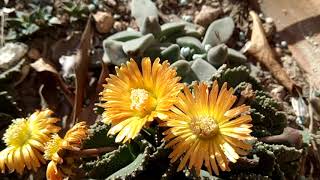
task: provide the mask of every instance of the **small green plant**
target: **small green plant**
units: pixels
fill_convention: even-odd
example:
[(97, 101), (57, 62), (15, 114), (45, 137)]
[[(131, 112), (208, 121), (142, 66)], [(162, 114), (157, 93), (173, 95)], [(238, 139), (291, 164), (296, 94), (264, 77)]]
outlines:
[(70, 16), (70, 22), (73, 22), (81, 19), (85, 19), (88, 16), (89, 12), (88, 6), (82, 3), (78, 3), (71, 1), (69, 2), (64, 2), (64, 4), (63, 8)]
[(28, 6), (30, 6), (32, 10), (31, 12), (17, 11), (16, 12), (16, 17), (12, 18), (8, 18), (7, 20), (10, 28), (7, 37), (7, 39), (11, 40), (20, 38), (21, 37), (31, 35), (41, 29), (44, 28), (55, 25), (55, 24), (59, 24), (59, 22), (56, 17), (54, 17), (52, 13), (53, 9), (51, 6), (47, 6), (41, 7), (31, 4)]

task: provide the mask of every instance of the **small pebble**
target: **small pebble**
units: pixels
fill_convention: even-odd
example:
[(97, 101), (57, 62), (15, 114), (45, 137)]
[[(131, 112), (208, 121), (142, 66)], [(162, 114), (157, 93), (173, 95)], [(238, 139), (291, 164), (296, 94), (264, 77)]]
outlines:
[(260, 20), (261, 19), (264, 20), (264, 16), (261, 12), (259, 15)]
[(240, 32), (239, 35), (239, 39), (240, 41), (244, 41), (246, 38), (245, 33), (244, 32)]
[(126, 29), (127, 27), (128, 26), (124, 23), (126, 22), (120, 21), (122, 22), (118, 21), (115, 21), (113, 27), (115, 29), (117, 30), (115, 31), (122, 31)]
[(103, 9), (105, 7), (101, 4), (99, 4), (98, 7), (99, 9)]
[(209, 44), (207, 44), (204, 46), (205, 50), (205, 51), (209, 51), (212, 46)]
[(183, 6), (188, 5), (189, 1), (188, 3), (188, 0), (179, 0), (179, 4)]
[(268, 17), (265, 19), (266, 23), (272, 24), (273, 23), (273, 19), (270, 17)]
[(113, 17), (115, 20), (119, 20), (121, 17), (122, 16), (118, 14), (114, 14)]
[(214, 7), (203, 5), (199, 13), (197, 13), (194, 19), (194, 21), (195, 23), (200, 25), (204, 27), (206, 27), (208, 26), (221, 15), (222, 11), (222, 9), (220, 7), (216, 8), (212, 8)]
[(285, 41), (281, 41), (281, 44), (280, 42), (281, 47), (286, 48), (287, 46), (287, 42)]
[(193, 60), (200, 59), (198, 58), (202, 59), (204, 55), (202, 54), (194, 54), (192, 57)]
[(90, 4), (88, 5), (88, 9), (90, 12), (94, 12), (96, 10), (96, 6), (94, 4)]
[(190, 53), (190, 47), (182, 47), (180, 50), (180, 52), (183, 57), (187, 57)]
[(106, 2), (108, 6), (115, 7), (117, 4), (118, 3), (114, 0), (107, 0), (107, 2)]
[(192, 22), (193, 21), (193, 17), (189, 15), (186, 15), (182, 16), (182, 19), (188, 22)]
[(109, 13), (104, 12), (100, 11), (99, 11), (93, 15), (94, 21), (95, 19), (95, 24), (96, 28), (99, 33), (108, 33), (111, 29), (113, 27), (114, 21), (113, 16)]
[(282, 54), (282, 49), (278, 47), (276, 47), (275, 50), (278, 56), (281, 56)]

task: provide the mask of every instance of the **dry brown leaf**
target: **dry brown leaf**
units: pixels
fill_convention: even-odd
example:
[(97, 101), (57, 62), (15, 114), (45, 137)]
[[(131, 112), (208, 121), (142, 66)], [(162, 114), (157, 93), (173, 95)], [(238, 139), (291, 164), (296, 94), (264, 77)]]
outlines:
[(46, 62), (43, 58), (41, 58), (39, 59), (33, 63), (29, 65), (32, 67), (38, 72), (42, 72), (47, 71), (51, 72), (55, 74), (58, 74), (57, 70), (51, 65)]
[(81, 113), (83, 102), (85, 96), (86, 90), (86, 88), (88, 84), (88, 68), (90, 60), (89, 53), (93, 31), (92, 19), (92, 15), (90, 15), (87, 22), (86, 26), (81, 38), (79, 48), (77, 51), (77, 54), (75, 66), (76, 82), (75, 99), (73, 109), (72, 123), (71, 126), (77, 122), (77, 118), (80, 113)]
[(99, 94), (103, 89), (103, 85), (106, 81), (105, 79), (109, 76), (109, 72), (107, 64), (104, 63), (101, 58), (101, 67), (102, 67), (99, 79), (96, 86), (96, 91), (89, 97), (90, 101), (88, 107), (84, 108), (81, 113), (80, 112), (79, 118), (86, 120), (87, 124), (89, 125), (93, 124), (96, 120), (97, 119), (97, 115), (94, 113), (92, 113), (92, 109), (93, 110), (95, 106), (95, 102), (98, 100)]
[(294, 93), (295, 94), (300, 91), (300, 87), (293, 81), (283, 69), (282, 67), (276, 59), (276, 57), (267, 40), (266, 37), (262, 24), (258, 16), (254, 11), (250, 11), (250, 16), (252, 17), (253, 21), (252, 33), (251, 37), (251, 41), (247, 51), (251, 55), (256, 58), (256, 60), (262, 63), (272, 74), (290, 93)]
[(33, 63), (29, 65), (38, 72), (51, 72), (52, 74), (58, 82), (59, 85), (61, 89), (71, 106), (73, 106), (74, 97), (73, 96), (72, 92), (68, 89), (67, 85), (66, 85), (58, 72), (52, 65), (48, 63), (42, 58), (41, 58), (36, 61)]

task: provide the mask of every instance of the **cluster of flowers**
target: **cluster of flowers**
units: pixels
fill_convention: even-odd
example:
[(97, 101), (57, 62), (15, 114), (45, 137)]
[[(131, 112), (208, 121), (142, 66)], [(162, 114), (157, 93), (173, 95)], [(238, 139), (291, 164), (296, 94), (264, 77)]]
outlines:
[(26, 166), (28, 170), (37, 171), (41, 164), (45, 164), (47, 159), (50, 161), (47, 168), (47, 179), (62, 179), (63, 175), (63, 171), (58, 170), (57, 164), (63, 164), (63, 160), (59, 155), (62, 150), (71, 150), (78, 151), (81, 146), (82, 142), (88, 135), (88, 130), (85, 122), (80, 122), (76, 124), (65, 134), (64, 138), (59, 137), (58, 132), (62, 129), (54, 124), (60, 119), (52, 117), (53, 112), (48, 109), (44, 110), (35, 112), (30, 116), (27, 119), (21, 118), (13, 120), (13, 122), (6, 131), (3, 137), (3, 139), (7, 147), (0, 152), (0, 169), (2, 173), (6, 173), (6, 166), (10, 174), (13, 170), (21, 174), (22, 174)]
[[(143, 58), (141, 64), (141, 72), (137, 63), (131, 59), (128, 63), (116, 68), (116, 75), (110, 75), (102, 92), (99, 106), (104, 107), (103, 122), (112, 125), (108, 133), (116, 136), (115, 141), (119, 143), (125, 143), (136, 137), (143, 127), (148, 127), (152, 121), (166, 129), (163, 134), (166, 147), (174, 149), (169, 156), (172, 163), (179, 159), (181, 160), (178, 168), (180, 172), (187, 164), (189, 169), (194, 168), (199, 175), (202, 165), (211, 173), (219, 174), (219, 169), (226, 171), (230, 170), (228, 166), (229, 161), (236, 162), (240, 155), (245, 155), (252, 146), (246, 142), (251, 139), (251, 117), (248, 112), (249, 106), (242, 105), (232, 108), (237, 98), (233, 94), (233, 88), (228, 89), (225, 82), (220, 90), (218, 84), (215, 80), (210, 89), (205, 82), (193, 85), (193, 92), (185, 85), (179, 82), (175, 69), (170, 68), (167, 60), (160, 64), (160, 59), (156, 59), (152, 64), (150, 58)], [(8, 148), (0, 152), (0, 169), (3, 173), (8, 168), (10, 172), (15, 170), (21, 174), (25, 168), (36, 170), (46, 159), (52, 161), (48, 164), (47, 173), (47, 179), (61, 179), (61, 173), (57, 168), (57, 164), (61, 164), (63, 161), (58, 152), (64, 149), (73, 150), (79, 150), (82, 141), (86, 138), (88, 133), (86, 125), (82, 122), (77, 124), (68, 131), (62, 140), (56, 133), (61, 129), (53, 124), (59, 120), (49, 116), (53, 113), (49, 110), (33, 113), (28, 119), (15, 119), (7, 130), (3, 138)]]

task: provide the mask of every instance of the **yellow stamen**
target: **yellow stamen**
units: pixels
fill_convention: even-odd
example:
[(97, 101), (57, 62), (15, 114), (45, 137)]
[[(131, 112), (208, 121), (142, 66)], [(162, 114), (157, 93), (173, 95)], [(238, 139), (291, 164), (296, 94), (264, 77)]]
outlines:
[(219, 130), (219, 126), (218, 125), (213, 118), (206, 116), (202, 116), (204, 117), (196, 118), (192, 119), (191, 123), (190, 124), (191, 130), (200, 137), (203, 138), (208, 138), (212, 137), (217, 134), (218, 130)]
[(32, 132), (32, 131), (29, 126), (29, 123), (27, 123), (26, 119), (21, 118), (13, 121), (12, 126), (11, 124), (4, 135), (3, 139), (7, 146), (11, 145), (12, 146), (17, 147), (21, 147), (30, 139)]
[(130, 97), (131, 101), (131, 106), (129, 107), (133, 110), (138, 110), (136, 111), (148, 113), (154, 110), (155, 105), (154, 104), (155, 100), (149, 92), (143, 89), (139, 89), (140, 88), (136, 89), (132, 89)]
[(60, 150), (62, 142), (63, 142), (63, 139), (59, 137), (60, 136), (56, 134), (54, 135), (53, 135), (51, 140), (47, 143), (46, 144), (44, 154), (44, 158), (48, 160), (51, 160), (54, 154), (58, 152)]

